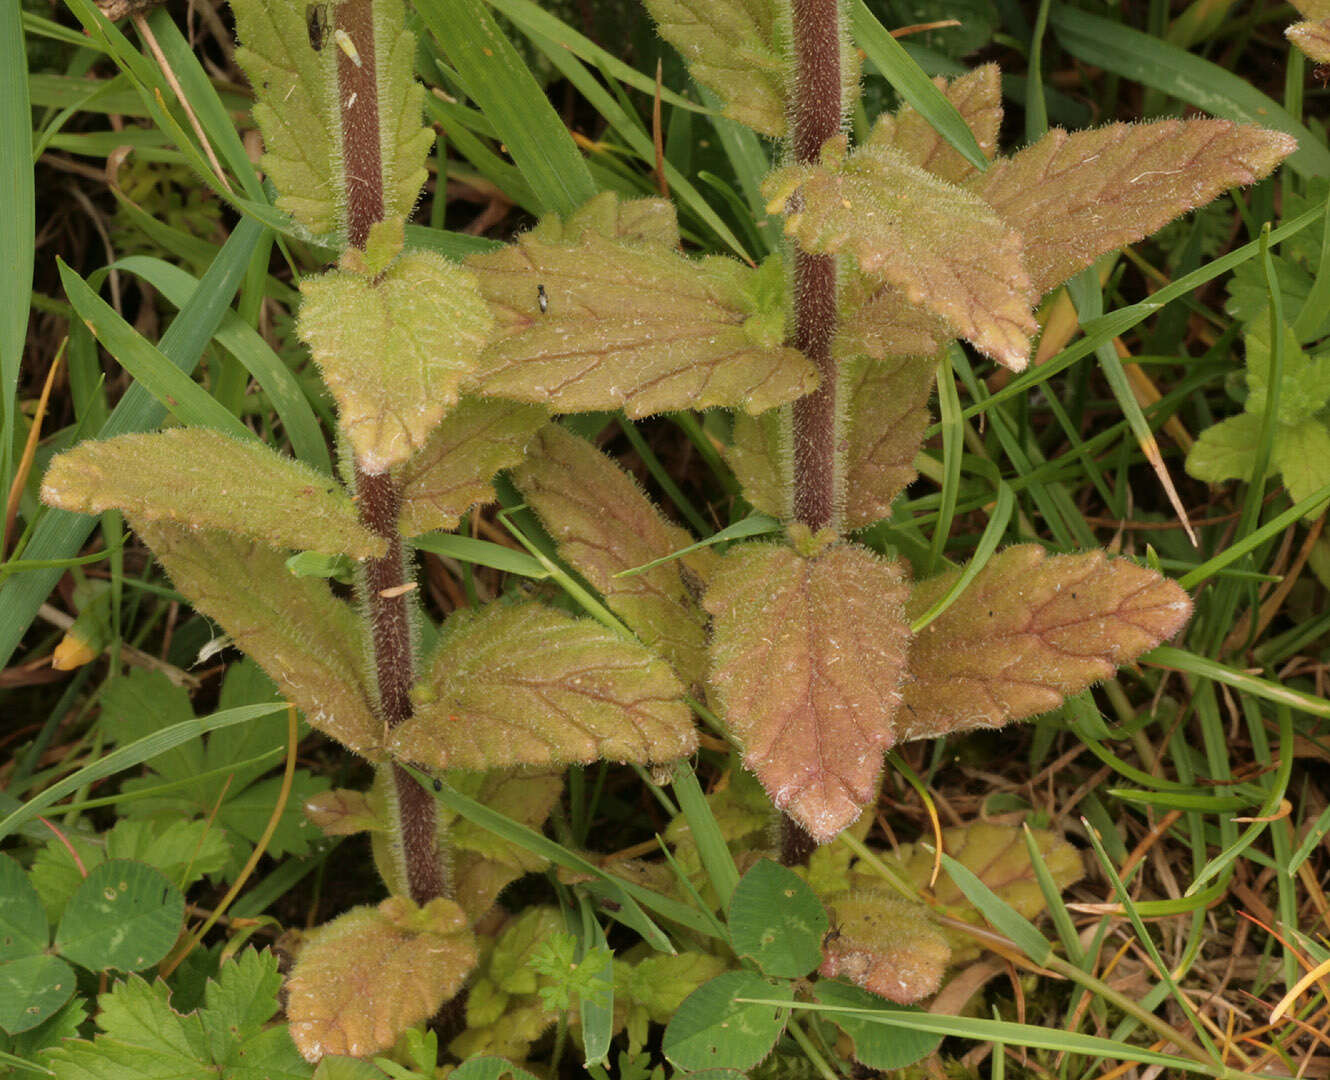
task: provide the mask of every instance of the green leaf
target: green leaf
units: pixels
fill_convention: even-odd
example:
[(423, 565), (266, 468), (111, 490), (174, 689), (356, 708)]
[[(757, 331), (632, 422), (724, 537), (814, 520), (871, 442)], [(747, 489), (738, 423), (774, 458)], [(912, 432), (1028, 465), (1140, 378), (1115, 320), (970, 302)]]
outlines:
[[(1330, 482), (1330, 434), (1324, 422), (1318, 419), (1308, 419), (1300, 424), (1277, 429), (1273, 450), (1273, 463), (1280, 471), (1291, 500), (1298, 502), (1309, 497)], [(1319, 516), (1321, 509), (1308, 510), (1307, 519), (1311, 520)]]
[(251, 949), (223, 963), (216, 979), (208, 982), (203, 1008), (182, 1015), (170, 1006), (170, 990), (160, 978), (151, 984), (134, 974), (99, 997), (97, 1023), (102, 1032), (94, 1041), (67, 1041), (48, 1053), (47, 1061), (58, 1080), (181, 1080), (186, 1077), (215, 1076), (220, 1080), (305, 1080), (312, 1071), (301, 1059), (283, 1027), (264, 1028), (277, 1009), (277, 992), (281, 984), (275, 956), (268, 952), (258, 953)]
[[(657, 24), (660, 35), (681, 53), (694, 80), (717, 93), (725, 102), (724, 115), (768, 136), (782, 136), (786, 128), (786, 83), (790, 65), (789, 44), (780, 33), (780, 6), (773, 0), (646, 0), (646, 7)], [(854, 81), (846, 80), (846, 86), (857, 85), (857, 64), (853, 65)]]
[(723, 957), (689, 950), (673, 956), (656, 954), (649, 956), (630, 966), (622, 965), (616, 969), (616, 989), (626, 999), (643, 1007), (653, 1023), (668, 1024), (686, 997), (706, 982), (724, 972), (729, 965)]
[(374, 717), (365, 669), (361, 629), (355, 613), (332, 594), (325, 580), (295, 577), (286, 570), (282, 554), (211, 530), (192, 530), (179, 525), (136, 523), (136, 529), (156, 554), (177, 587), (204, 614), (220, 623), (243, 649), (269, 673), (285, 698), (304, 711), (310, 724), (359, 753), (374, 754), (382, 736), (382, 725)]
[(677, 239), (672, 207), (658, 199), (619, 203), (606, 194), (564, 221), (549, 216), (502, 250), (468, 259), (497, 321), (496, 331), (479, 364), (474, 385), (482, 394), (544, 404), (557, 412), (623, 408), (632, 419), (667, 410), (724, 406), (756, 413), (807, 394), (817, 382), (815, 368), (797, 351), (784, 346), (784, 302), (777, 262), (755, 271), (719, 255), (692, 261), (679, 253), (667, 236)]
[[(977, 727), (994, 727), (1053, 709), (1065, 698), (1111, 675), (1117, 668), (1181, 630), (1191, 613), (1191, 600), (1175, 583), (1126, 559), (1111, 559), (1099, 552), (1049, 557), (1041, 546), (1029, 544), (1008, 548), (991, 559), (954, 603), (919, 633), (912, 644), (899, 724), (900, 739), (926, 738)], [(958, 570), (916, 585), (909, 596), (908, 617), (912, 623), (949, 589)]]
[[(873, 1069), (884, 1071), (903, 1069), (935, 1051), (941, 1042), (942, 1036), (924, 1032), (898, 1029), (868, 1022), (856, 1015), (827, 1013), (852, 1041), (854, 1060)], [(814, 995), (819, 1002), (830, 1006), (842, 1005), (850, 1008), (869, 1009), (882, 1008), (880, 998), (852, 985), (822, 978), (814, 985)], [(898, 1007), (893, 1012), (904, 1011)]]
[(505, 1080), (510, 1077), (514, 1080), (539, 1080), (533, 1074), (501, 1058), (489, 1056), (471, 1057), (449, 1075), (456, 1080)]
[(876, 995), (901, 1004), (910, 1004), (936, 992), (951, 954), (947, 940), (932, 922), (927, 908), (876, 889), (862, 888), (830, 897), (829, 904), (833, 917), (832, 928), (823, 945), (825, 957), (819, 969), (821, 975), (831, 978), (842, 976)]
[[(84, 998), (75, 996), (44, 1021), (22, 1033), (17, 1033), (10, 1039), (7, 1049), (21, 1061), (30, 1062), (43, 1061), (47, 1050), (79, 1037), (79, 1027), (87, 1020), (87, 1009)], [(53, 989), (62, 979), (43, 980), (43, 985)], [(8, 999), (23, 1002), (22, 997)], [(72, 979), (74, 972), (69, 968), (69, 973)]]
[(137, 520), (177, 522), (187, 526), (222, 530), (278, 547), (315, 551), (327, 555), (347, 554), (357, 558), (382, 555), (386, 544), (360, 524), (356, 509), (338, 484), (310, 467), (280, 455), (254, 439), (240, 441), (214, 429), (189, 428), (86, 442), (54, 458), (43, 480), (42, 499), (62, 509), (90, 514), (118, 508)]
[(944, 851), (941, 858), (944, 868), (956, 886), (995, 929), (1006, 936), (1037, 964), (1045, 964), (1054, 951), (1052, 945), (1025, 916), (993, 891), (975, 872)]
[(72, 997), (77, 985), (75, 973), (64, 960), (50, 954), (35, 954), (0, 963), (0, 1028), (12, 1035), (28, 1031), (49, 1019)]
[(1285, 36), (1312, 60), (1319, 64), (1330, 63), (1330, 17), (1314, 20), (1307, 20), (1296, 23), (1285, 30)]
[(1029, 338), (1038, 328), (1030, 309), (1036, 296), (1021, 261), (1021, 236), (977, 195), (925, 172), (893, 146), (872, 141), (847, 154), (844, 136), (828, 141), (817, 164), (789, 165), (774, 171), (762, 185), (770, 213), (787, 209), (796, 194), (801, 197), (800, 208), (786, 217), (785, 230), (805, 252), (828, 254), (847, 253), (855, 258), (859, 271), (875, 281), (900, 288), (911, 305), (921, 306), (944, 319), (953, 333), (1002, 363), (1019, 371), (1029, 357)]
[(1058, 285), (1105, 253), (1145, 237), (1188, 210), (1202, 206), (1230, 188), (1250, 184), (1269, 174), (1298, 144), (1289, 136), (1262, 128), (1207, 118), (1188, 120), (1169, 119), (1143, 124), (1117, 124), (1071, 134), (1056, 128), (1032, 146), (994, 164), (969, 187), (1022, 234), (1024, 263), (1038, 295)]
[(537, 435), (528, 460), (510, 477), (558, 545), (558, 555), (602, 594), (611, 610), (647, 645), (668, 660), (686, 685), (701, 685), (706, 665), (705, 616), (688, 586), (704, 577), (715, 556), (705, 551), (628, 576), (615, 576), (690, 545), (691, 535), (667, 521), (645, 495), (635, 479), (584, 439), (577, 438), (559, 425), (550, 424)]
[(156, 868), (176, 887), (182, 889), (206, 875), (221, 870), (230, 852), (223, 831), (207, 820), (182, 820), (177, 817), (169, 819), (121, 819), (105, 836), (106, 859), (139, 861)]
[(56, 934), (55, 947), (65, 959), (96, 972), (106, 970), (139, 971), (159, 962), (175, 943), (184, 921), (184, 896), (161, 872), (143, 863), (122, 859), (109, 859), (92, 870), (68, 903)]
[(466, 397), (440, 422), (422, 448), (394, 472), (402, 488), (402, 507), (398, 525), (408, 538), (437, 529), (452, 529), (470, 508), (496, 500), (491, 481), (497, 472), (520, 463), (535, 432), (548, 420), (544, 409), (510, 402)]
[(588, 762), (601, 759), (662, 763), (686, 755), (696, 747), (696, 733), (682, 697), (683, 689), (666, 665), (641, 646), (590, 620), (572, 618), (535, 602), (511, 606), (492, 605), (478, 612), (457, 612), (449, 618), (423, 682), (432, 699), (392, 733), (391, 750), (400, 758), (441, 768), (488, 769), (507, 765)]
[(735, 998), (774, 999), (793, 1002), (793, 990), (788, 983), (773, 985), (751, 971), (731, 971), (712, 979), (686, 998), (666, 1028), (662, 1048), (665, 1057), (678, 1068), (691, 1072), (707, 1069), (733, 1069), (747, 1071), (765, 1059), (784, 1030), (787, 1018), (785, 1009), (769, 1005), (740, 1004)]
[(791, 870), (768, 859), (761, 859), (739, 881), (729, 906), (728, 924), (734, 949), (739, 956), (753, 959), (764, 974), (770, 977), (799, 979), (817, 968), (822, 959), (822, 939), (829, 927), (827, 913), (807, 883)]
[(302, 302), (298, 327), (339, 407), (341, 425), (361, 466), (369, 473), (379, 473), (405, 462), (422, 447), (437, 424), (457, 401), (461, 382), (472, 369), (492, 322), (470, 272), (431, 252), (409, 252), (376, 278), (346, 267), (301, 281)]
[(404, 897), (391, 897), (376, 907), (357, 907), (308, 934), (287, 984), (287, 1013), (292, 1038), (303, 1056), (313, 1063), (329, 1053), (363, 1057), (389, 1049), (403, 1031), (429, 1018), (458, 991), (477, 962), (476, 944), (460, 906), (447, 899), (436, 899), (421, 908)]
[(384, 198), (384, 218), (389, 221), (410, 218), (427, 178), (425, 159), (434, 141), (434, 130), (423, 122), (424, 86), (413, 77), (418, 40), (406, 27), (407, 5), (401, 0), (374, 0), (373, 9), (379, 103), (380, 151)]
[(1188, 452), (1185, 465), (1187, 473), (1195, 478), (1212, 484), (1234, 479), (1249, 479), (1255, 464), (1257, 448), (1260, 444), (1262, 418), (1260, 414), (1244, 412), (1205, 429)]
[(18, 863), (9, 855), (0, 855), (0, 963), (44, 952), (49, 942), (49, 927), (40, 896)]
[(773, 800), (820, 842), (826, 842), (858, 817), (862, 807), (874, 798), (884, 750), (897, 740), (894, 723), (909, 631), (903, 617), (904, 586), (899, 568), (859, 546), (835, 544), (807, 557), (785, 545), (754, 543), (731, 547), (715, 570), (703, 603), (713, 617), (710, 681), (726, 725), (744, 748), (744, 764), (756, 774)]
[[(1277, 420), (1280, 427), (1298, 425), (1322, 411), (1330, 400), (1330, 354), (1323, 353), (1312, 358), (1303, 350), (1292, 328), (1286, 323), (1280, 323), (1284, 349), (1283, 371), (1278, 398)], [(1244, 406), (1248, 413), (1261, 417), (1267, 410), (1271, 357), (1270, 322), (1267, 309), (1253, 317), (1244, 337), (1247, 364), (1246, 381), (1250, 393)]]
[(252, 111), (263, 135), (265, 151), (261, 165), (279, 191), (277, 204), (314, 234), (332, 234), (344, 228), (340, 218), (346, 202), (343, 171), (337, 165), (339, 135), (335, 47), (312, 48), (309, 26), (309, 5), (268, 3), (263, 0), (231, 0), (240, 45), (235, 55), (259, 97)]
[(791, 424), (787, 410), (769, 410), (757, 416), (738, 413), (734, 414), (730, 443), (723, 448), (724, 459), (734, 472), (741, 486), (744, 498), (757, 511), (775, 518), (789, 519), (792, 515), (786, 505), (786, 492), (792, 490), (791, 455), (788, 448), (791, 440)]

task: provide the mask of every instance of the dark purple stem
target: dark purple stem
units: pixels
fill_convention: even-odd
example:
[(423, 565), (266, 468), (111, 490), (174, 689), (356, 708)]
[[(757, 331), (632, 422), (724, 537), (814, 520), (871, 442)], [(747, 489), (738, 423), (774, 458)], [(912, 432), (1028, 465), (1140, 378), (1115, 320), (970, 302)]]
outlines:
[[(412, 716), (410, 690), (416, 676), (407, 594), (400, 591), (405, 582), (406, 562), (398, 521), (401, 493), (390, 473), (367, 474), (356, 464), (355, 477), (358, 510), (363, 524), (386, 541), (388, 549), (384, 557), (365, 561), (362, 606), (369, 620), (380, 717), (388, 730)], [(371, 226), (384, 218), (384, 203), (372, 0), (348, 0), (336, 8), (336, 29), (346, 32), (354, 48), (354, 57), (332, 42), (328, 45), (338, 49), (338, 78), (347, 207), (347, 245), (364, 250)], [(411, 898), (420, 905), (450, 892), (438, 850), (436, 800), (397, 764), (391, 766), (397, 809), (397, 846), (402, 855)]]
[[(837, 525), (837, 372), (831, 346), (837, 327), (837, 270), (835, 257), (795, 251), (793, 268), (794, 328), (791, 343), (813, 362), (820, 375), (819, 389), (793, 404), (793, 516), (814, 531)], [(795, 164), (815, 164), (824, 143), (841, 131), (843, 108), (842, 94), (840, 0), (792, 0), (793, 51), (795, 68), (789, 111), (789, 146)], [(782, 818), (781, 859), (785, 865), (805, 863), (816, 845), (811, 836), (789, 817)]]

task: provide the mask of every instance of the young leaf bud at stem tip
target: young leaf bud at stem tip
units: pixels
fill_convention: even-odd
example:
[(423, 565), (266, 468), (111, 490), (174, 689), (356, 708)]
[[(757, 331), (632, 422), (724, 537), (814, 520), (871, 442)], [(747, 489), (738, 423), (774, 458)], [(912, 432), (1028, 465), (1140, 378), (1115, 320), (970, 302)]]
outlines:
[(392, 599), (409, 593), (417, 588), (417, 583), (412, 582), (380, 590), (378, 595), (385, 599)]

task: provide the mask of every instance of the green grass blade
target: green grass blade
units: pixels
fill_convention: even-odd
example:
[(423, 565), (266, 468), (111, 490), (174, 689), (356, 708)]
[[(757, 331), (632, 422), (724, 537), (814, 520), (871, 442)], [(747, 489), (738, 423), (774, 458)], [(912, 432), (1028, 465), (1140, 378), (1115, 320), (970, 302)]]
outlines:
[(242, 706), (214, 713), (206, 717), (181, 721), (119, 748), (63, 778), (0, 820), (0, 840), (73, 791), (140, 764), (164, 752), (200, 737), (209, 732), (262, 718), (287, 708), (284, 702)]
[(1140, 657), (1140, 662), (1174, 670), (1225, 684), (1242, 692), (1320, 717), (1330, 718), (1330, 699), (1298, 691), (1171, 646), (1159, 646)]
[(1015, 498), (1009, 485), (999, 482), (996, 502), (974, 555), (952, 587), (911, 626), (912, 633), (917, 634), (938, 617), (958, 598), (988, 562), (1003, 539), (1015, 505)]
[[(189, 300), (163, 336), (157, 348), (182, 371), (192, 371), (224, 315), (247, 270), (249, 258), (264, 229), (253, 219), (240, 222)], [(64, 570), (55, 568), (15, 576), (0, 586), (0, 668), (6, 664), (37, 611), (55, 585)], [(75, 556), (97, 522), (93, 517), (53, 510), (43, 514), (23, 555), (30, 560), (60, 560)], [(150, 430), (159, 424), (166, 411), (144, 388), (134, 384), (124, 395), (99, 433), (101, 439), (128, 432)]]
[(500, 30), (481, 0), (420, 0), (415, 6), (467, 88), (470, 96), (486, 116), (545, 210), (567, 215), (598, 192), (574, 140), (517, 52)]
[(735, 862), (689, 762), (684, 761), (676, 764), (673, 775), (673, 786), (682, 811), (697, 845), (702, 864), (720, 900), (721, 909), (726, 910), (740, 878)]
[(972, 871), (944, 852), (942, 856), (943, 866), (959, 889), (997, 931), (1005, 935), (1035, 963), (1042, 967), (1053, 954), (1053, 946), (1030, 921), (999, 897)]
[(1058, 5), (1049, 17), (1060, 45), (1078, 59), (1156, 89), (1220, 117), (1282, 131), (1299, 139), (1299, 149), (1285, 161), (1286, 166), (1308, 178), (1330, 174), (1330, 149), (1278, 103), (1244, 79), (1211, 62), (1141, 32), (1083, 10)]
[(66, 293), (78, 314), (91, 329), (100, 342), (125, 369), (183, 424), (212, 427), (241, 439), (252, 439), (256, 436), (190, 377), (173, 364), (161, 351), (140, 335), (73, 270), (61, 260), (58, 265)]
[(988, 162), (969, 127), (959, 112), (935, 85), (906, 51), (882, 25), (862, 0), (854, 0), (851, 9), (851, 26), (854, 39), (864, 50), (868, 58), (900, 95), (959, 153), (980, 172), (988, 168)]
[(0, 480), (6, 493), (10, 485), (13, 463), (10, 459), (16, 429), (18, 375), (26, 334), (33, 274), (35, 215), (32, 157), (32, 117), (29, 99), (25, 40), (20, 21), (20, 4), (9, 3), (0, 14), (0, 204), (5, 210), (0, 216), (0, 251), (5, 254), (0, 276), (0, 352), (0, 408), (3, 412), (3, 422), (0, 426)]
[(463, 562), (484, 566), (536, 580), (548, 579), (552, 575), (538, 560), (531, 556), (499, 544), (470, 537), (449, 533), (433, 532), (412, 538), (410, 542), (412, 547)]

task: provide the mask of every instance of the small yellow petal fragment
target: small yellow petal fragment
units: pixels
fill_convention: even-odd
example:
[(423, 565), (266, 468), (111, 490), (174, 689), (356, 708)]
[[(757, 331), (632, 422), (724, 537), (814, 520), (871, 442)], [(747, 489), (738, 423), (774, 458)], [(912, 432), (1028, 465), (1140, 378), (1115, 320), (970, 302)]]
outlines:
[(71, 632), (64, 636), (53, 652), (50, 666), (55, 670), (62, 671), (73, 670), (90, 662), (100, 654), (86, 642)]

